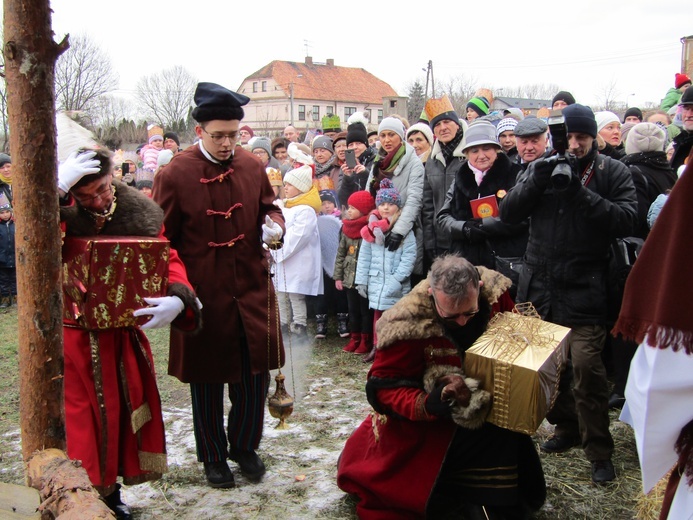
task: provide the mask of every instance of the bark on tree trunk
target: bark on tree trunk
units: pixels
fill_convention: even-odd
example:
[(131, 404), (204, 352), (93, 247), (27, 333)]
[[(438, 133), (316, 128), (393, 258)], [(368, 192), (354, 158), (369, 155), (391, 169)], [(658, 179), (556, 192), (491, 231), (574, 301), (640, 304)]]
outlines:
[(16, 220), (16, 254), (18, 298), (18, 327), (20, 382), (20, 419), (23, 455), (26, 461), (36, 451), (46, 448), (65, 448), (65, 434), (63, 404), (62, 294), (60, 282), (61, 260), (61, 240), (56, 179), (56, 146), (54, 80), (54, 69), (57, 58), (67, 47), (67, 40), (58, 45), (52, 40), (50, 0), (4, 0), (4, 47), (12, 162), (13, 203)]
[(86, 471), (77, 463), (69, 460), (65, 453), (57, 449), (49, 449), (37, 453), (30, 458), (27, 464), (27, 480), (29, 485), (39, 490), (41, 499), (41, 504), (39, 508), (44, 518), (55, 518), (61, 520), (79, 519), (83, 520), (112, 519), (116, 516), (99, 497), (98, 492), (93, 489)]

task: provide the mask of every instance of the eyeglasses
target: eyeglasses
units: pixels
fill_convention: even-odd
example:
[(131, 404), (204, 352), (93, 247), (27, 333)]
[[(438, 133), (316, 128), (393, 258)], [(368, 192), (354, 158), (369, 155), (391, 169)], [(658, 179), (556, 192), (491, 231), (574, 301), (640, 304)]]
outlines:
[(476, 310), (448, 315), (449, 314), (444, 315), (440, 312), (442, 309), (440, 305), (437, 301), (434, 291), (432, 289), (431, 295), (437, 309), (437, 312), (440, 318), (445, 321), (455, 321), (462, 317), (471, 318), (478, 314), (480, 310), (478, 307)]
[(252, 153), (257, 156), (265, 156), (269, 157), (269, 154), (264, 150), (256, 150), (252, 152)]
[(102, 199), (102, 200), (106, 198), (108, 194), (113, 192), (113, 186), (109, 182), (109, 185), (99, 192), (92, 196), (86, 197), (80, 197), (73, 193), (74, 198), (83, 206), (92, 203), (98, 199)]
[(210, 138), (214, 144), (219, 145), (223, 145), (228, 138), (231, 145), (237, 140), (238, 136), (238, 132), (234, 132), (228, 135), (220, 134), (212, 134), (208, 132), (202, 127), (203, 132), (205, 132)]

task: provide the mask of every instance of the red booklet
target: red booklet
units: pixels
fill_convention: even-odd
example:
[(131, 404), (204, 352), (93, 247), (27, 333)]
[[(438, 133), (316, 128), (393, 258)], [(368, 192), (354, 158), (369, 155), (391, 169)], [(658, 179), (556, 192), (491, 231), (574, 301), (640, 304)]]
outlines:
[(497, 217), (499, 213), (496, 195), (490, 195), (485, 197), (474, 199), (470, 201), (472, 211), (475, 218)]

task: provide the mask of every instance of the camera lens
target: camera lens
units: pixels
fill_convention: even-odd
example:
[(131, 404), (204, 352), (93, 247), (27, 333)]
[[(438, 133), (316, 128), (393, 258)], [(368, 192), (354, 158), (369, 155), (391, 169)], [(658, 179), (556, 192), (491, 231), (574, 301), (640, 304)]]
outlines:
[(571, 179), (572, 175), (572, 171), (570, 165), (564, 162), (560, 162), (555, 166), (551, 176), (551, 182), (554, 190), (559, 191), (565, 190), (569, 186)]

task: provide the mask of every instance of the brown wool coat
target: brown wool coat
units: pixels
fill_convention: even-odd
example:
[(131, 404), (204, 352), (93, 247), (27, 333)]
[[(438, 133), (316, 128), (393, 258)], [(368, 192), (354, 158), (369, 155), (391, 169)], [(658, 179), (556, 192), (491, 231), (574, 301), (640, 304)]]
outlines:
[[(253, 373), (260, 373), (284, 365), (284, 352), (277, 330), (276, 311), (271, 312), (270, 343), (268, 347), (268, 262), (261, 240), (261, 226), (267, 214), (284, 228), (281, 210), (272, 203), (274, 195), (264, 169), (252, 154), (237, 146), (231, 172), (219, 179), (228, 169), (207, 159), (196, 144), (178, 154), (155, 178), (152, 197), (164, 210), (165, 234), (179, 254), (187, 269), (189, 279), (203, 305), (202, 314), (203, 329), (193, 337), (172, 330), (168, 372), (183, 382), (210, 383), (232, 383), (240, 381), (241, 358), (240, 354), (241, 332), (247, 336)], [(275, 296), (270, 287), (271, 308), (275, 309)], [(234, 244), (215, 247), (211, 244), (224, 244), (235, 240)], [(217, 178), (212, 183), (200, 181)]]

